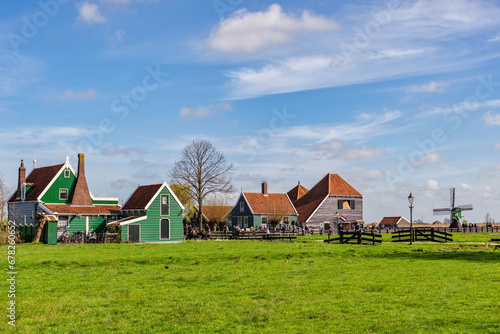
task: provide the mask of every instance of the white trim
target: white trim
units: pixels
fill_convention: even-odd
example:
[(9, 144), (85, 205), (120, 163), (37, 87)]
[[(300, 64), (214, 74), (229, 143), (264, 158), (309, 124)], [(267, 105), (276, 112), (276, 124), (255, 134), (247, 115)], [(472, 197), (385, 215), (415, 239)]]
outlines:
[[(289, 201), (293, 209), (297, 216), (297, 217), (299, 216), (298, 212), (297, 212), (295, 207), (289, 197), (287, 193), (285, 193), (285, 194)], [(297, 219), (298, 221), (298, 218)]]
[[(119, 204), (119, 198), (117, 197), (93, 197), (92, 195), (92, 199), (96, 201), (114, 201), (118, 202), (118, 206)], [(97, 205), (110, 205), (108, 204), (94, 204)]]
[[(69, 169), (65, 169), (63, 175), (64, 173), (64, 178), (70, 178), (71, 176), (71, 171)], [(66, 176), (66, 172), (68, 172), (68, 176)]]
[(158, 196), (161, 192), (163, 189), (163, 187), (166, 187), (174, 198), (177, 203), (181, 208), (184, 212), (185, 208), (184, 207), (175, 194), (167, 183), (168, 182), (164, 182), (160, 187), (159, 189), (151, 199), (144, 209), (148, 211), (149, 207)]
[[(67, 188), (59, 188), (59, 200), (63, 200), (68, 201), (69, 199), (69, 189)], [(65, 199), (61, 198), (61, 190), (66, 190), (66, 195), (67, 197)]]
[(241, 194), (249, 208), (253, 216), (254, 213), (255, 214), (247, 199), (246, 198), (245, 194), (242, 192)]
[[(171, 219), (167, 218), (160, 218), (159, 223), (159, 240), (170, 240), (171, 238)], [(168, 220), (168, 232), (169, 238), (165, 238), (167, 239), (161, 237), (161, 221), (165, 219)]]
[[(160, 217), (169, 217), (170, 215), (170, 195), (168, 194), (160, 194)], [(162, 209), (163, 206), (162, 199), (163, 196), (166, 196), (168, 198), (167, 203), (167, 208), (168, 212), (167, 214), (163, 214)]]
[[(147, 216), (142, 216), (140, 217), (136, 217), (133, 219), (129, 219), (132, 217), (123, 218), (119, 220), (112, 222), (114, 224), (118, 223), (119, 226), (123, 226), (131, 224), (147, 219)], [(122, 222), (120, 221), (127, 220), (128, 218), (129, 220), (125, 222)]]
[(305, 223), (309, 222), (310, 218), (314, 217), (313, 216), (326, 200), (331, 195), (327, 194), (325, 198), (323, 200), (316, 208), (311, 214), (305, 221)]
[[(76, 173), (72, 166), (68, 163), (70, 162), (66, 162), (56, 174), (51, 181), (41, 193), (37, 198), (37, 200), (41, 201), (41, 199), (45, 194), (52, 186), (57, 179), (64, 170), (64, 169), (68, 168), (72, 171), (76, 178)], [(47, 167), (51, 167), (49, 166), (44, 166)], [(34, 170), (30, 173), (31, 176), (31, 174)]]

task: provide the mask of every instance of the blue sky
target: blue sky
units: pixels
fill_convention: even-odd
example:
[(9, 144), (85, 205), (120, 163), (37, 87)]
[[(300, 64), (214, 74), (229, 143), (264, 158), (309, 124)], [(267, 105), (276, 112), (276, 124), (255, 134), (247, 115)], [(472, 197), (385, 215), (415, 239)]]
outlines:
[(161, 183), (183, 147), (196, 138), (208, 138), (235, 164), (234, 185), (238, 190), (259, 191), (262, 180), (268, 180), (270, 192), (286, 192), (299, 182), (309, 189), (328, 172), (337, 172), (364, 195), (364, 216), (366, 222), (379, 221), (383, 216), (408, 215), (407, 197), (411, 191), (415, 197), (414, 217), (433, 222), (432, 209), (449, 204), (449, 186), (457, 186), (457, 201), (474, 204), (474, 211), (464, 213), (467, 220), (480, 223), (487, 212), (500, 220), (500, 20), (500, 4), (495, 1), (296, 1), (247, 1), (243, 0), (177, 1), (92, 0), (87, 1), (45, 0), (38, 2), (1, 2), (0, 7), (0, 171), (12, 189), (16, 183), (20, 158), (31, 163), (35, 151), (38, 166), (63, 163), (67, 154), (76, 168), (76, 153), (86, 153), (87, 180), (94, 195), (128, 197), (138, 184)]

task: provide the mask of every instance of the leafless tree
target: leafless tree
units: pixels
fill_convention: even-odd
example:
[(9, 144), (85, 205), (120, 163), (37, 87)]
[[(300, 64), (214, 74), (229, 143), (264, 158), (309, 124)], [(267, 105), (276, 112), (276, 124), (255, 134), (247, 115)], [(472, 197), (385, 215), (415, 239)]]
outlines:
[(485, 215), (484, 222), (488, 224), (490, 223), (494, 223), (495, 222), (494, 218), (489, 214), (491, 213), (488, 213)]
[[(172, 183), (186, 184), (190, 186), (190, 190), (193, 198), (198, 205), (198, 209), (202, 212), (203, 206), (203, 202), (207, 196), (211, 196), (219, 194), (226, 194), (234, 191), (231, 181), (231, 174), (233, 169), (233, 165), (227, 162), (224, 155), (214, 147), (210, 141), (202, 139), (197, 139), (183, 149), (181, 159), (175, 162), (173, 167), (168, 173)], [(202, 228), (202, 215), (198, 215), (198, 221), (200, 229)]]
[(269, 207), (270, 212), (268, 214), (268, 222), (271, 226), (273, 231), (275, 231), (278, 224), (283, 221), (286, 216), (288, 216), (288, 214), (289, 208), (288, 203), (284, 203), (281, 201), (272, 201)]
[(36, 227), (35, 234), (33, 238), (33, 242), (39, 242), (43, 228), (48, 220), (45, 214), (46, 213), (37, 213), (37, 222)]
[(4, 220), (7, 215), (7, 203), (9, 199), (10, 193), (9, 189), (5, 183), (4, 183), (2, 174), (0, 174), (0, 224)]

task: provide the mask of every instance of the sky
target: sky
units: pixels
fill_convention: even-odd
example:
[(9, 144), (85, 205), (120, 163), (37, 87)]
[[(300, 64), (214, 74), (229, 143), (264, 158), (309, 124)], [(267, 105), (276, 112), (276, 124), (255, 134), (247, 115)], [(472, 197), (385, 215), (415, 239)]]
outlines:
[(34, 153), (38, 167), (65, 162), (67, 154), (76, 169), (78, 153), (85, 153), (87, 181), (94, 196), (113, 196), (125, 201), (138, 185), (168, 181), (167, 173), (185, 146), (197, 138), (209, 139), (234, 165), (233, 183), (237, 191), (227, 198), (232, 205), (240, 191), (259, 192), (261, 181), (268, 181), (269, 192), (287, 192), (299, 182), (310, 190), (326, 173), (337, 173), (364, 195), (364, 221), (379, 221), (385, 216), (409, 215), (408, 194), (415, 196), (413, 218), (430, 222), (447, 217), (432, 215), (432, 209), (449, 206), (449, 187), (456, 187), (457, 204), (473, 204), (474, 210), (463, 213), (468, 222), (481, 223), (487, 212), (500, 221), (500, 3), (496, 1), (436, 1), (426, 0), (404, 1), (280, 1), (216, 0), (205, 1), (91, 0), (85, 1), (45, 0), (37, 1), (3, 1), (0, 5), (0, 173), (13, 191), (21, 158), (31, 172)]

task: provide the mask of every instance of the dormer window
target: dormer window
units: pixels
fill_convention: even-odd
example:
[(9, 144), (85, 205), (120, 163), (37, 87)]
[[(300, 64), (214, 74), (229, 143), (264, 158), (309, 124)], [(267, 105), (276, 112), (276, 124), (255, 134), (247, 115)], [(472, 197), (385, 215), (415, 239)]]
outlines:
[(60, 188), (59, 195), (59, 200), (68, 200), (68, 189), (62, 188), (61, 190)]
[(70, 178), (70, 174), (71, 176), (70, 172), (70, 171), (71, 170), (67, 169), (65, 170), (64, 171), (64, 178)]
[(21, 201), (25, 201), (26, 197), (26, 184), (24, 183), (22, 183), (21, 188)]

